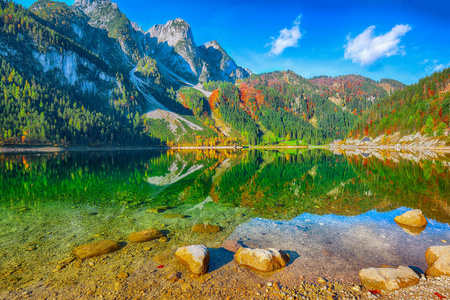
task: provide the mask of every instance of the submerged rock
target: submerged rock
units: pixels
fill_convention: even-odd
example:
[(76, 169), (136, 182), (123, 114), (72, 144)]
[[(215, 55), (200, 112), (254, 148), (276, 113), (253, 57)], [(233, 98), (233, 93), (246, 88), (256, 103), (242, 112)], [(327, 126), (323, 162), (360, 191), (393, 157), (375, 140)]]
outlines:
[(443, 255), (436, 260), (433, 265), (426, 270), (426, 274), (429, 276), (437, 277), (438, 276), (450, 276), (450, 253), (446, 253), (448, 254)]
[(203, 245), (190, 245), (192, 246), (187, 246), (176, 249), (175, 255), (181, 262), (187, 266), (192, 273), (199, 275), (206, 273), (209, 265), (209, 260), (210, 258), (208, 249)]
[(205, 224), (197, 224), (192, 227), (192, 231), (194, 232), (201, 233), (215, 233), (220, 231), (220, 227), (215, 225)]
[(417, 227), (419, 228), (427, 226), (427, 221), (425, 217), (423, 216), (422, 211), (418, 209), (414, 209), (414, 210), (409, 211), (399, 216), (395, 217), (395, 221), (400, 224), (409, 226), (413, 227)]
[(235, 262), (241, 266), (245, 266), (258, 271), (264, 272), (268, 272), (275, 271), (282, 268), (286, 266), (290, 259), (288, 254), (280, 250), (272, 248), (264, 249), (253, 249), (240, 247), (234, 257)]
[(105, 240), (107, 241), (102, 241), (94, 242), (86, 244), (76, 247), (73, 251), (76, 257), (83, 259), (97, 256), (113, 252), (118, 250), (121, 248), (120, 244), (114, 241), (110, 240)]
[(401, 266), (397, 268), (370, 268), (364, 269), (359, 272), (359, 276), (363, 285), (368, 289), (386, 290), (390, 291), (411, 286), (417, 284), (420, 280), (419, 276), (410, 268), (405, 266)]
[(175, 219), (180, 218), (185, 218), (189, 217), (187, 215), (179, 214), (164, 214), (164, 217), (167, 218)]
[(450, 246), (433, 246), (428, 248), (425, 254), (425, 258), (427, 263), (429, 267), (433, 265), (439, 258), (445, 255), (450, 254)]
[(136, 243), (140, 243), (152, 240), (161, 238), (163, 236), (161, 232), (157, 229), (151, 228), (152, 229), (148, 229), (137, 232), (131, 233), (128, 238), (132, 242)]
[(158, 206), (160, 207), (156, 207), (147, 209), (147, 212), (154, 213), (159, 213), (164, 211), (170, 208), (168, 207), (170, 206)]

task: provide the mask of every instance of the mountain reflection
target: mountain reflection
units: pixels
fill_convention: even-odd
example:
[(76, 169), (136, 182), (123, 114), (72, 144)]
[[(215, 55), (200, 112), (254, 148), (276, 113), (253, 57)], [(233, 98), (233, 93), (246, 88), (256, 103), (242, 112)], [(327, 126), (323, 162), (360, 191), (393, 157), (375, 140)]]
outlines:
[(402, 206), (421, 209), (427, 217), (449, 223), (450, 170), (449, 157), (444, 155), (422, 157), (410, 154), (349, 152), (344, 155), (324, 150), (254, 151), (230, 151), (211, 150), (207, 151), (174, 151), (96, 152), (92, 153), (76, 152), (52, 154), (0, 155), (0, 205), (14, 209), (25, 209), (50, 201), (95, 202), (104, 205), (122, 205), (126, 207), (150, 207), (160, 205), (177, 206), (183, 204), (197, 205), (208, 198), (224, 206), (239, 206), (247, 209), (256, 216), (273, 219), (291, 219), (305, 212), (316, 214), (358, 215), (374, 209), (381, 211), (390, 211)]

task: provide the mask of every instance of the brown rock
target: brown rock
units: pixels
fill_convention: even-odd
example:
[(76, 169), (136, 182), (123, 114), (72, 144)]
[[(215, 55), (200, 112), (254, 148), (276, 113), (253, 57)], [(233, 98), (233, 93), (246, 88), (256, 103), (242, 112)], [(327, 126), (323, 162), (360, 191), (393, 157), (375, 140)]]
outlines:
[(395, 221), (400, 224), (409, 226), (414, 227), (424, 227), (427, 225), (427, 221), (425, 217), (423, 215), (421, 210), (417, 209), (406, 212), (399, 216), (395, 217)]
[(97, 256), (113, 252), (118, 250), (121, 248), (119, 243), (116, 242), (111, 240), (105, 240), (107, 241), (102, 241), (94, 242), (83, 245), (76, 247), (73, 251), (76, 257), (83, 259)]
[(176, 249), (175, 256), (184, 264), (189, 268), (192, 273), (199, 275), (206, 273), (209, 265), (209, 260), (210, 258), (208, 249), (203, 245), (190, 245), (192, 246), (187, 246)]
[(420, 280), (419, 276), (411, 269), (407, 267), (401, 266), (397, 268), (372, 268), (364, 269), (359, 272), (359, 276), (363, 285), (368, 289), (388, 290), (389, 291), (395, 290), (403, 288), (417, 284)]
[(192, 227), (192, 231), (194, 232), (203, 233), (215, 233), (220, 231), (220, 227), (215, 225), (205, 224), (197, 224)]
[(265, 249), (253, 249), (240, 247), (234, 257), (235, 262), (241, 266), (245, 266), (258, 271), (267, 272), (275, 271), (284, 267), (289, 263), (289, 255), (284, 252), (280, 250), (271, 248)]
[(163, 236), (161, 232), (157, 229), (151, 228), (152, 229), (148, 229), (137, 232), (131, 233), (128, 238), (131, 242), (138, 243), (140, 243), (156, 239), (158, 239)]
[(431, 267), (440, 257), (450, 253), (450, 246), (433, 246), (428, 248), (425, 254), (425, 258), (429, 267)]
[(426, 274), (429, 276), (437, 277), (438, 276), (450, 276), (450, 253), (441, 256), (435, 261), (433, 265), (426, 270)]

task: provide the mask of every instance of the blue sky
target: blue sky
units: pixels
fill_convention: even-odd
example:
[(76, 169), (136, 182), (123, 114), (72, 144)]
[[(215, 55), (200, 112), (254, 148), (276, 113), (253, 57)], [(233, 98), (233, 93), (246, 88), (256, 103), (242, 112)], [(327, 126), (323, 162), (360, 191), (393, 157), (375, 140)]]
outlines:
[[(116, 0), (122, 12), (146, 30), (155, 24), (162, 24), (179, 17), (185, 19), (191, 26), (197, 46), (211, 40), (217, 40), (239, 65), (246, 67), (256, 73), (278, 70), (292, 70), (307, 78), (320, 75), (335, 76), (349, 74), (359, 74), (377, 80), (384, 78), (393, 78), (408, 84), (414, 83), (433, 72), (450, 66), (450, 18), (447, 14), (450, 10), (450, 1), (444, 0), (353, 0), (349, 1), (335, 0), (311, 1), (288, 0), (268, 1), (260, 0), (240, 1), (236, 0), (213, 2), (199, 0), (183, 1)], [(26, 6), (32, 5), (33, 1), (15, 1)], [(73, 4), (73, 0), (65, 3)]]

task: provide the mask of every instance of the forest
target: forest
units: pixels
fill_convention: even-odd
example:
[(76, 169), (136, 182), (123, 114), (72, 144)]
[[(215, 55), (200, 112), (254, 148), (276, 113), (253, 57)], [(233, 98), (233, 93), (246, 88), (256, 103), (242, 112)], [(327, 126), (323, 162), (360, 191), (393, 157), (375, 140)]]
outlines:
[(383, 100), (379, 103), (371, 107), (357, 122), (349, 136), (359, 138), (365, 136), (370, 136), (374, 137), (382, 135), (390, 135), (396, 132), (400, 132), (404, 135), (411, 134), (415, 132), (419, 132), (430, 137), (437, 136), (443, 136), (450, 123), (450, 69), (448, 68), (440, 72), (435, 73), (422, 79), (417, 83), (407, 87), (402, 91), (397, 91), (391, 96)]

